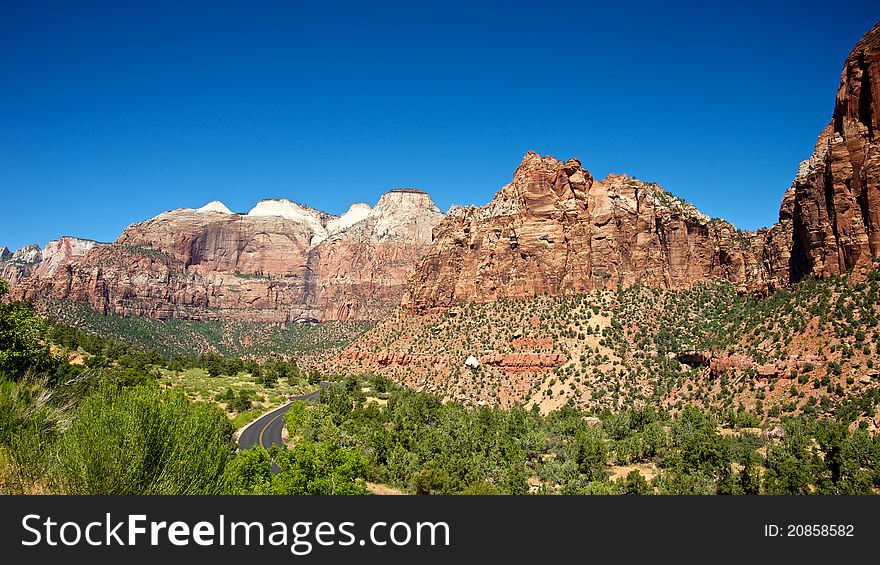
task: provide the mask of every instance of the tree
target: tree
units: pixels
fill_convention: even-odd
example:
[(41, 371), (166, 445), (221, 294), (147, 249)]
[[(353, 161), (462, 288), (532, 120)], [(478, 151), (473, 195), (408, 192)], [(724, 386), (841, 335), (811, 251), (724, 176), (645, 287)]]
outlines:
[(295, 436), (300, 434), (308, 416), (308, 406), (306, 402), (300, 401), (296, 401), (292, 403), (290, 408), (285, 415), (284, 418), (286, 426), (290, 435)]
[[(16, 381), (29, 371), (40, 373), (51, 373), (58, 364), (58, 360), (53, 357), (45, 340), (47, 326), (44, 320), (35, 314), (30, 306), (15, 302), (16, 303), (0, 303), (0, 376), (6, 376)], [(0, 300), (8, 294), (9, 288), (5, 280), (0, 279)]]
[[(294, 448), (290, 449), (273, 445), (271, 449), (256, 448), (238, 453), (235, 460), (229, 465), (226, 477), (228, 492), (235, 494), (316, 495), (368, 495), (365, 485), (366, 461), (356, 448), (343, 447), (337, 444), (326, 444), (300, 439)], [(271, 475), (271, 466), (273, 462), (281, 469), (277, 474)]]
[(591, 481), (603, 478), (607, 459), (607, 448), (605, 440), (594, 427), (587, 430), (581, 430), (576, 433), (569, 447), (569, 456), (576, 464), (579, 472), (587, 481)]
[(643, 495), (652, 494), (653, 491), (644, 476), (638, 470), (634, 469), (628, 473), (626, 477), (618, 481), (620, 492), (620, 494), (629, 495)]
[(257, 446), (250, 449), (238, 452), (233, 460), (227, 466), (225, 472), (225, 494), (242, 495), (270, 491), (272, 484), (272, 460), (267, 450), (261, 446)]
[(750, 458), (740, 473), (738, 486), (742, 494), (747, 495), (756, 495), (760, 494), (760, 474), (754, 462)]
[(216, 355), (206, 355), (202, 361), (202, 366), (207, 370), (209, 377), (216, 378), (223, 374), (225, 369), (225, 365), (222, 358)]
[(450, 481), (450, 477), (442, 467), (440, 463), (435, 460), (432, 460), (425, 463), (420, 470), (413, 475), (410, 482), (410, 486), (414, 493), (418, 495), (444, 494)]
[(773, 495), (810, 494), (814, 492), (815, 484), (826, 481), (829, 474), (824, 462), (814, 450), (811, 435), (806, 423), (798, 418), (784, 422), (785, 436), (781, 444), (773, 446), (768, 450), (765, 464), (767, 469), (763, 477), (763, 492)]
[(274, 388), (277, 383), (277, 377), (273, 371), (260, 371), (259, 369), (256, 373), (252, 373), (254, 380), (255, 384), (261, 385), (267, 388)]
[(243, 412), (251, 409), (252, 405), (251, 395), (249, 391), (245, 390), (239, 390), (238, 396), (234, 396), (232, 400), (228, 401), (227, 405), (227, 409), (231, 411)]

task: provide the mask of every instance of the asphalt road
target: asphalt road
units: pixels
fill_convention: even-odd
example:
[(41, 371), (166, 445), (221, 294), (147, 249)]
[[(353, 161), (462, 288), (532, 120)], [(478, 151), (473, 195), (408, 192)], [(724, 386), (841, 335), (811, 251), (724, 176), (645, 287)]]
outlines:
[[(262, 416), (258, 420), (243, 431), (238, 441), (239, 449), (243, 450), (259, 445), (268, 449), (272, 444), (283, 445), (281, 434), (284, 426), (284, 415), (290, 408), (293, 401), (312, 401), (317, 399), (320, 394), (320, 389), (302, 396), (292, 397), (288, 403), (273, 411)], [(321, 382), (322, 389), (327, 387), (329, 383)]]

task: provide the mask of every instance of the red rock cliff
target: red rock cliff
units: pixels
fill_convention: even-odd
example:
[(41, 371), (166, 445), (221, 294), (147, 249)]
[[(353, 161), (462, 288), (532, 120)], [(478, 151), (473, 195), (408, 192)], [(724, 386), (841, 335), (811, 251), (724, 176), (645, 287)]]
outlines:
[(745, 291), (766, 293), (811, 275), (822, 277), (854, 269), (856, 279), (870, 267), (873, 258), (880, 253), (880, 23), (859, 41), (845, 62), (831, 122), (821, 134), (810, 159), (802, 163), (792, 186), (784, 195), (777, 225), (746, 233), (721, 220), (710, 219), (656, 185), (613, 174), (599, 183), (574, 158), (565, 163), (529, 152), (515, 173), (512, 183), (504, 187), (486, 207), (456, 209), (437, 227), (435, 242), (419, 266), (401, 303), (417, 312), (465, 301), (489, 301), (504, 297), (525, 297), (542, 294), (563, 294), (641, 283), (674, 289), (712, 278), (727, 279)]
[(564, 162), (529, 152), (515, 172), (513, 182), (502, 188), (488, 206), (453, 209), (435, 231), (435, 241), (417, 268), (402, 304), (418, 311), (465, 301), (489, 301), (501, 298), (519, 298), (545, 294), (568, 294), (640, 283), (669, 288), (682, 288), (702, 280), (721, 278), (743, 285), (780, 285), (773, 263), (787, 263), (785, 249), (776, 249), (772, 237), (779, 238), (780, 228), (754, 233), (742, 232), (723, 220), (711, 219), (653, 183), (647, 183), (622, 175), (612, 175), (600, 182), (594, 179), (576, 158)]
[(853, 269), (860, 274), (871, 264), (871, 258), (880, 255), (880, 134), (880, 24), (876, 24), (857, 44), (845, 62), (831, 122), (821, 134), (810, 159), (802, 163), (792, 187), (794, 204), (792, 212), (793, 230), (791, 273), (793, 281), (811, 274), (821, 277)]
[(4, 263), (14, 298), (58, 298), (87, 303), (102, 313), (160, 318), (209, 319), (231, 318), (255, 321), (287, 321), (306, 316), (326, 320), (375, 320), (398, 303), (405, 284), (419, 258), (431, 241), (431, 231), (442, 216), (426, 193), (410, 189), (391, 192), (383, 196), (376, 208), (358, 204), (339, 219), (286, 201), (263, 201), (248, 215), (230, 213), (217, 204), (200, 210), (184, 209), (170, 211), (126, 229), (115, 243), (87, 249), (83, 246), (62, 255), (50, 248), (30, 263), (9, 260)]

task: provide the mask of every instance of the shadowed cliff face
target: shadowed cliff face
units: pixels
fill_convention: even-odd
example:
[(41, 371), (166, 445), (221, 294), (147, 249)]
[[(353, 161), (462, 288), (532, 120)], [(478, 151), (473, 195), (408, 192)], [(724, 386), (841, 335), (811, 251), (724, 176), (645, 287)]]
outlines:
[(6, 261), (4, 271), (14, 274), (13, 297), (37, 299), (48, 297), (86, 302), (102, 313), (199, 320), (232, 318), (253, 321), (288, 321), (307, 316), (327, 320), (374, 320), (396, 305), (416, 261), (430, 242), (431, 232), (442, 216), (426, 193), (408, 189), (385, 194), (374, 210), (361, 203), (335, 222), (332, 216), (284, 202), (276, 207), (293, 210), (292, 217), (259, 214), (235, 215), (215, 205), (212, 209), (171, 211), (126, 229), (116, 242), (56, 258), (48, 269), (45, 258), (30, 263)]
[(794, 194), (791, 275), (795, 281), (812, 274), (821, 277), (854, 269), (857, 275), (867, 270), (873, 257), (880, 255), (880, 141), (877, 137), (880, 117), (880, 23), (859, 41), (845, 62), (831, 122), (821, 134), (810, 159), (802, 163), (792, 187)]

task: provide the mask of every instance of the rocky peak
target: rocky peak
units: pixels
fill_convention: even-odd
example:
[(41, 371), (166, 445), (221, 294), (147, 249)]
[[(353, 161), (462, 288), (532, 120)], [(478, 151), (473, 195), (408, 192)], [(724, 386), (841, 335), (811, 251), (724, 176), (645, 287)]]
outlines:
[(42, 252), (39, 246), (35, 244), (29, 244), (17, 250), (11, 257), (11, 261), (24, 264), (35, 264), (40, 262), (42, 258)]
[(36, 270), (37, 276), (51, 276), (59, 269), (72, 263), (77, 259), (83, 257), (90, 251), (96, 247), (107, 245), (96, 241), (68, 236), (63, 236), (57, 240), (51, 241), (48, 243), (42, 253), (42, 259)]
[(427, 193), (419, 189), (411, 188), (391, 189), (381, 196), (374, 210), (378, 214), (393, 212), (399, 210), (406, 211), (416, 209), (436, 209), (434, 202)]
[(376, 319), (384, 306), (398, 303), (418, 261), (431, 243), (433, 230), (444, 216), (425, 192), (415, 189), (397, 189), (384, 194), (374, 208), (361, 205), (340, 217), (340, 221), (353, 212), (364, 218), (337, 232), (315, 246), (310, 251), (309, 264), (318, 281), (314, 290), (315, 303), (323, 305), (326, 318), (342, 320), (353, 319)]
[(12, 258), (12, 252), (5, 246), (1, 247), (0, 248), (0, 261), (5, 261)]
[(225, 214), (233, 214), (231, 210), (226, 206), (222, 202), (215, 200), (197, 209), (197, 211), (204, 212), (215, 212)]
[(43, 253), (38, 245), (34, 244), (30, 244), (19, 249), (14, 253), (10, 254), (8, 249), (4, 247), (0, 255), (1, 264), (0, 265), (0, 277), (13, 285), (23, 278), (29, 276), (40, 264), (43, 258)]
[(333, 218), (327, 222), (327, 231), (331, 234), (333, 234), (346, 229), (370, 216), (372, 209), (367, 203), (353, 203), (347, 211), (337, 218)]
[(752, 279), (767, 280), (767, 273), (758, 266), (762, 259), (746, 245), (748, 237), (724, 221), (715, 221), (654, 183), (648, 183), (623, 175), (611, 175), (601, 182), (594, 179), (577, 158), (563, 161), (529, 152), (515, 171), (512, 182), (501, 189), (487, 206), (454, 208), (434, 231), (435, 240), (419, 265), (402, 300), (403, 306), (420, 312), (461, 302), (579, 293), (597, 289), (646, 284), (666, 288), (683, 288), (699, 281), (722, 278), (744, 285)]
[(601, 185), (613, 199), (631, 198), (637, 200), (644, 199), (657, 208), (661, 208), (674, 215), (704, 223), (708, 223), (712, 221), (710, 217), (700, 211), (697, 207), (673, 194), (654, 182), (646, 182), (624, 174), (610, 174), (601, 181)]
[(872, 30), (863, 36), (853, 49), (845, 63), (835, 103), (834, 117), (832, 123), (835, 134), (839, 134), (846, 140), (855, 140), (863, 138), (873, 142), (876, 134), (880, 133), (880, 92), (878, 88), (880, 76), (880, 22)]
[(492, 214), (507, 213), (522, 205), (535, 214), (552, 214), (578, 208), (585, 208), (587, 195), (593, 181), (592, 175), (581, 166), (581, 162), (576, 157), (563, 162), (550, 155), (544, 157), (533, 151), (529, 151), (524, 157), (515, 172), (511, 183), (502, 188), (490, 205), (489, 210)]
[(247, 216), (277, 216), (300, 223), (308, 227), (313, 232), (312, 245), (316, 244), (328, 236), (327, 224), (334, 216), (294, 202), (287, 199), (263, 199), (255, 207), (248, 212)]
[(382, 196), (370, 215), (375, 221), (373, 228), (373, 237), (382, 238), (397, 236), (412, 237), (416, 243), (429, 243), (432, 239), (432, 230), (440, 221), (443, 217), (443, 213), (438, 209), (429, 195), (422, 190), (408, 188), (391, 190)]

